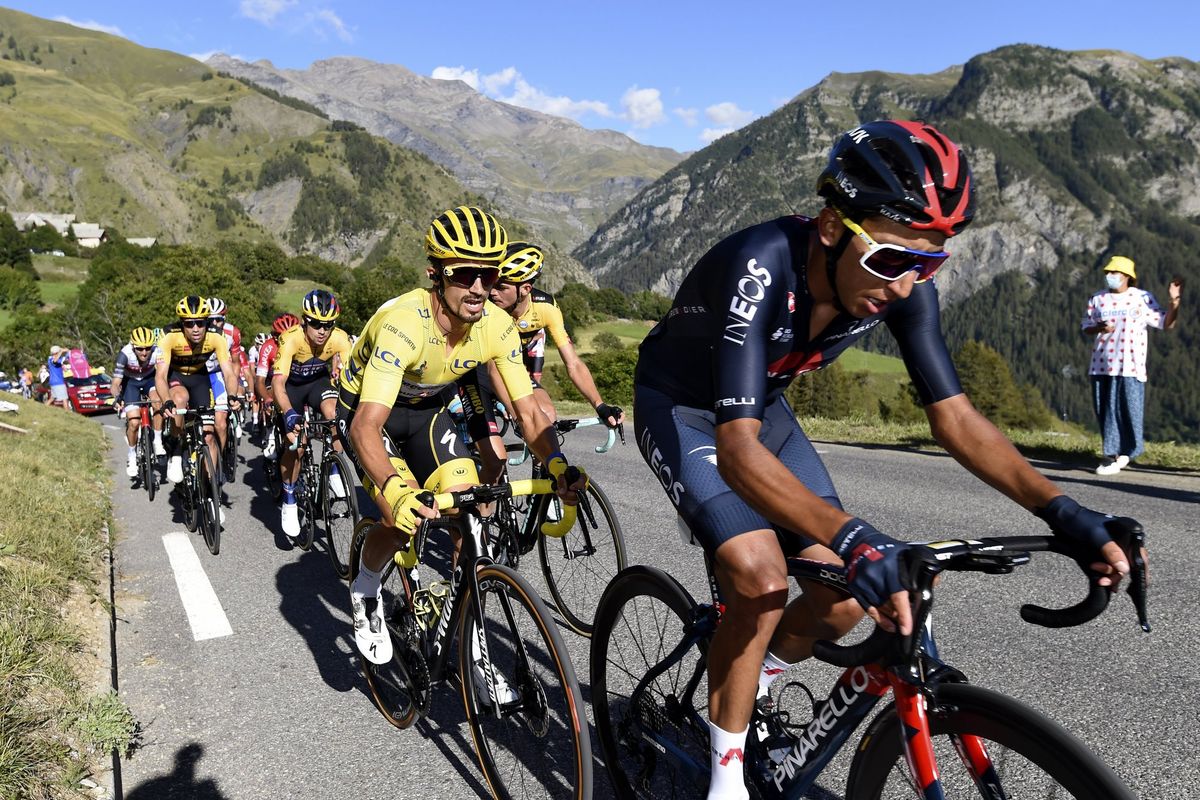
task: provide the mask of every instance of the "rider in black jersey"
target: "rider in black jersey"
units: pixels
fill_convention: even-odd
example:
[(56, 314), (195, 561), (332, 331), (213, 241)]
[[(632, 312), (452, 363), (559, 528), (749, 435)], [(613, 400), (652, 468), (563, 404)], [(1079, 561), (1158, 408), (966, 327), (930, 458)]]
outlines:
[[(740, 759), (757, 690), (761, 703), (770, 704), (767, 688), (774, 676), (811, 653), (812, 641), (842, 637), (867, 613), (887, 629), (912, 630), (912, 613), (898, 575), (897, 557), (907, 546), (843, 510), (830, 477), (783, 398), (784, 389), (799, 374), (821, 368), (880, 322), (895, 336), (938, 443), (974, 474), (1050, 523), (1056, 532), (1093, 544), (1103, 584), (1113, 585), (1129, 570), (1124, 553), (1106, 534), (1103, 515), (1084, 509), (1033, 468), (964, 395), (940, 331), (937, 289), (931, 278), (947, 257), (943, 243), (969, 225), (974, 213), (972, 175), (960, 148), (931, 126), (918, 122), (878, 121), (848, 131), (837, 140), (817, 187), (827, 204), (815, 218), (788, 216), (738, 231), (713, 247), (685, 278), (670, 310), (642, 343), (635, 379), (635, 423), (640, 449), (694, 538), (711, 554), (727, 605), (708, 654), (713, 774), (709, 797), (747, 797)], [(804, 586), (802, 596), (785, 608), (788, 592), (784, 553), (846, 564), (853, 600), (818, 586)]]

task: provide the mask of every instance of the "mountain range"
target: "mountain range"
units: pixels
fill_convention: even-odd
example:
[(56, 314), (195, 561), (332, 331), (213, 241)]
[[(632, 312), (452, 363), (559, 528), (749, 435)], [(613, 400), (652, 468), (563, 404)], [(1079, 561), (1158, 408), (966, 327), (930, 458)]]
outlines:
[(419, 75), (403, 67), (348, 56), (318, 61), (305, 70), (279, 69), (266, 60), (249, 63), (221, 54), (206, 59), (209, 66), (311, 104), (334, 118), (349, 120), (388, 140), (421, 153), (447, 168), (468, 188), (485, 197), (499, 209), (522, 220), (551, 241), (569, 250), (584, 240), (623, 203), (684, 157), (672, 149), (643, 145), (616, 131), (586, 129), (574, 121), (492, 100), (460, 80), (440, 80)]
[[(725, 235), (756, 222), (787, 214), (815, 214), (821, 203), (813, 187), (835, 137), (866, 119), (927, 119), (962, 145), (973, 168), (978, 204), (976, 222), (946, 245), (953, 255), (936, 278), (945, 307), (944, 324), (953, 344), (976, 338), (1002, 351), (1022, 380), (1033, 383), (1070, 419), (1089, 420), (1088, 345), (1078, 327), (1088, 295), (1103, 288), (1101, 266), (1112, 253), (1135, 258), (1142, 283), (1165, 304), (1169, 279), (1176, 274), (1200, 286), (1200, 264), (1193, 246), (1200, 243), (1200, 64), (1181, 58), (1149, 60), (1119, 51), (1067, 51), (1018, 44), (976, 56), (964, 65), (928, 76), (880, 73), (832, 74), (778, 110), (690, 155), (616, 212), (574, 255), (605, 285), (631, 291), (648, 288), (671, 295), (692, 263)], [(1200, 368), (1194, 355), (1200, 343), (1196, 325), (1183, 323), (1172, 333), (1151, 335), (1151, 380), (1161, 384), (1147, 395), (1147, 427), (1160, 436), (1200, 440)]]

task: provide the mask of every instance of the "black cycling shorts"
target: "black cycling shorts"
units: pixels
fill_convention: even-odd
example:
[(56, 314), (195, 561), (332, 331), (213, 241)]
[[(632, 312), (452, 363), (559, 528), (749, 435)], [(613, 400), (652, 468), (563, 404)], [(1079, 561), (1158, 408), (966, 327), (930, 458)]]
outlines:
[(186, 374), (170, 371), (168, 377), (168, 387), (182, 386), (187, 389), (189, 398), (188, 405), (194, 409), (204, 407), (209, 408), (213, 407), (212, 387), (209, 374), (205, 372), (193, 374)]
[(149, 375), (137, 378), (126, 378), (121, 387), (121, 395), (120, 400), (125, 403), (127, 411), (140, 408), (143, 394), (148, 394), (155, 386), (155, 375)]
[[(446, 404), (453, 392), (448, 392), (414, 406), (396, 405), (391, 411), (382, 431), (384, 446), (401, 476), (406, 479), (413, 478), (420, 486), (432, 490), (461, 483), (478, 483), (472, 454), (462, 442)], [(349, 437), (349, 431), (358, 401), (358, 396), (342, 391), (338, 398), (337, 413), (338, 431), (347, 453), (354, 462), (364, 486), (368, 486), (369, 480), (362, 468)]]
[[(715, 437), (715, 414), (710, 411), (678, 405), (664, 393), (637, 384), (634, 399), (634, 421), (639, 450), (697, 541), (712, 555), (726, 541), (746, 532), (767, 529), (775, 530), (785, 554), (793, 555), (818, 542), (772, 523), (751, 507), (727, 485), (718, 473)], [(765, 410), (758, 440), (772, 453), (808, 488), (831, 505), (841, 508), (832, 480), (812, 445), (799, 426), (791, 409), (781, 396)]]
[[(306, 406), (310, 408), (319, 416), (322, 401), (326, 399), (336, 399), (338, 395), (338, 389), (332, 386), (328, 376), (324, 378), (312, 381), (307, 383), (297, 384), (285, 382), (285, 391), (293, 409), (302, 415)], [(277, 420), (280, 432), (286, 434), (283, 415), (278, 415)]]

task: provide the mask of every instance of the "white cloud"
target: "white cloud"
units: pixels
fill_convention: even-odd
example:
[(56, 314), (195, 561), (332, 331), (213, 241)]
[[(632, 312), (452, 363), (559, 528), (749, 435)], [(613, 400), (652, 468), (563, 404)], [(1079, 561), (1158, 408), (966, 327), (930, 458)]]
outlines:
[(728, 127), (722, 128), (706, 128), (702, 130), (699, 136), (700, 140), (706, 144), (709, 144), (723, 136), (734, 131), (736, 128)]
[(697, 124), (698, 118), (698, 109), (692, 108), (676, 108), (671, 111), (678, 118), (688, 127), (693, 127)]
[(564, 96), (550, 95), (528, 83), (515, 68), (510, 66), (498, 72), (481, 75), (477, 69), (468, 69), (464, 66), (438, 66), (431, 73), (432, 78), (446, 80), (461, 80), (486, 96), (510, 104), (554, 115), (576, 119), (590, 113), (605, 117), (615, 116), (605, 102), (591, 100), (577, 100)]
[(107, 25), (93, 20), (83, 21), (78, 21), (70, 18), (64, 15), (55, 16), (53, 20), (77, 27), (106, 33), (127, 38), (120, 28), (114, 25)]
[(468, 70), (462, 66), (455, 67), (437, 66), (431, 73), (431, 78), (439, 80), (460, 80), (466, 83), (474, 89), (478, 91), (480, 86), (478, 70)]
[(240, 13), (246, 17), (268, 25), (272, 23), (283, 11), (296, 4), (297, 0), (241, 0), (239, 8)]
[(752, 112), (741, 109), (735, 103), (725, 102), (709, 106), (705, 110), (705, 115), (713, 123), (719, 126), (734, 129), (741, 127), (754, 119), (756, 115)]
[(353, 41), (353, 37), (343, 21), (334, 11), (327, 9), (321, 9), (306, 15), (307, 20), (317, 32), (323, 34), (325, 28), (331, 29), (340, 40), (348, 43)]
[(660, 90), (651, 88), (643, 89), (635, 85), (627, 90), (622, 97), (621, 104), (624, 110), (623, 117), (629, 120), (635, 129), (644, 129), (666, 122)]

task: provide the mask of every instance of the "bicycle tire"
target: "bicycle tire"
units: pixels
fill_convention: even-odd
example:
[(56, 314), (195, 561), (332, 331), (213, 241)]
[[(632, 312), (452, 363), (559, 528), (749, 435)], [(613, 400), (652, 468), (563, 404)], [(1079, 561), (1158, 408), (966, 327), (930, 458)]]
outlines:
[(222, 449), (221, 458), (223, 474), (226, 482), (232, 483), (236, 478), (239, 440), (232, 416), (237, 412), (230, 410), (227, 415), (225, 445)]
[[(609, 499), (599, 485), (589, 480), (585, 494), (586, 500), (580, 504), (575, 525), (561, 540), (538, 535), (537, 545), (543, 574), (556, 610), (569, 628), (587, 639), (592, 636), (595, 613), (603, 592), (613, 578), (627, 566), (625, 542), (621, 526)], [(555, 497), (549, 497), (541, 506), (549, 509), (549, 503), (561, 502)]]
[[(277, 505), (281, 502), (283, 494), (282, 479), (279, 461), (278, 443), (276, 443), (275, 459), (269, 458), (264, 454), (262, 458), (265, 481), (273, 503)], [(273, 430), (266, 435), (275, 436)]]
[[(339, 578), (346, 580), (350, 578), (349, 552), (351, 548), (355, 530), (360, 518), (354, 468), (348, 456), (341, 451), (332, 451), (327, 459), (323, 460), (321, 478), (324, 487), (322, 509), (325, 545), (335, 571)], [(344, 490), (344, 496), (339, 497), (330, 487), (331, 469), (336, 463)]]
[(213, 464), (211, 454), (206, 446), (202, 445), (196, 467), (198, 471), (197, 481), (198, 497), (197, 510), (201, 531), (211, 555), (219, 555), (221, 540), (220, 501), (221, 495), (218, 474)]
[[(520, 574), (503, 565), (487, 564), (476, 571), (485, 621), (480, 626), (475, 597), (465, 597), (458, 645), (461, 694), (480, 766), (493, 797), (502, 798), (536, 796), (590, 798), (592, 790), (592, 755), (582, 697), (570, 657), (546, 606)], [(488, 657), (494, 671), (503, 676), (517, 695), (517, 700), (502, 705), (498, 715), (493, 709), (490, 688), (477, 684), (473, 642), (479, 627), (485, 632)]]
[[(710, 772), (707, 676), (701, 678), (691, 698), (679, 694), (698, 670), (704, 670), (708, 640), (702, 639), (648, 684), (634, 707), (633, 695), (638, 683), (665, 660), (682, 640), (695, 615), (696, 603), (677, 580), (652, 566), (636, 565), (623, 570), (610, 584), (598, 606), (590, 656), (591, 695), (596, 730), (602, 755), (617, 798), (702, 798), (707, 795)], [(672, 741), (670, 749), (662, 746), (659, 741)]]
[[(954, 748), (954, 734), (979, 736), (983, 740), (1007, 797), (1070, 797), (1094, 800), (1133, 800), (1134, 795), (1108, 766), (1065, 729), (1026, 705), (1005, 695), (969, 684), (947, 683), (930, 686), (929, 717), (940, 776), (947, 798), (982, 797)], [(899, 720), (893, 705), (889, 705), (872, 723), (864, 735), (851, 765), (846, 796), (852, 800), (885, 800), (914, 797), (903, 752)]]
[[(411, 607), (411, 585), (404, 570), (393, 561), (385, 567), (382, 579), (385, 620), (393, 643), (393, 659), (386, 664), (378, 665), (360, 657), (359, 662), (374, 705), (389, 723), (400, 729), (409, 728), (428, 708), (430, 689), (428, 666), (413, 637), (419, 634), (412, 625), (412, 616), (405, 610)], [(350, 548), (351, 581), (359, 571), (359, 558), (366, 532), (377, 522), (373, 519), (363, 518), (355, 529)]]
[(187, 531), (193, 533), (200, 529), (200, 492), (197, 462), (188, 455), (184, 459), (185, 476), (183, 482), (174, 486), (183, 504), (184, 524)]
[(140, 463), (140, 476), (143, 486), (151, 503), (155, 499), (158, 483), (157, 479), (156, 460), (153, 452), (152, 439), (152, 433), (144, 425), (139, 428), (137, 451), (137, 456)]
[[(298, 513), (300, 517), (300, 529), (298, 535), (290, 540), (300, 551), (307, 551), (311, 549), (315, 536), (315, 531), (317, 524), (316, 516), (320, 501), (319, 497), (313, 495), (320, 492), (318, 488), (310, 486), (308, 481), (299, 482), (296, 489), (297, 495)], [(302, 459), (300, 471), (302, 477), (307, 476), (310, 471)], [(301, 459), (310, 458), (307, 449)]]

